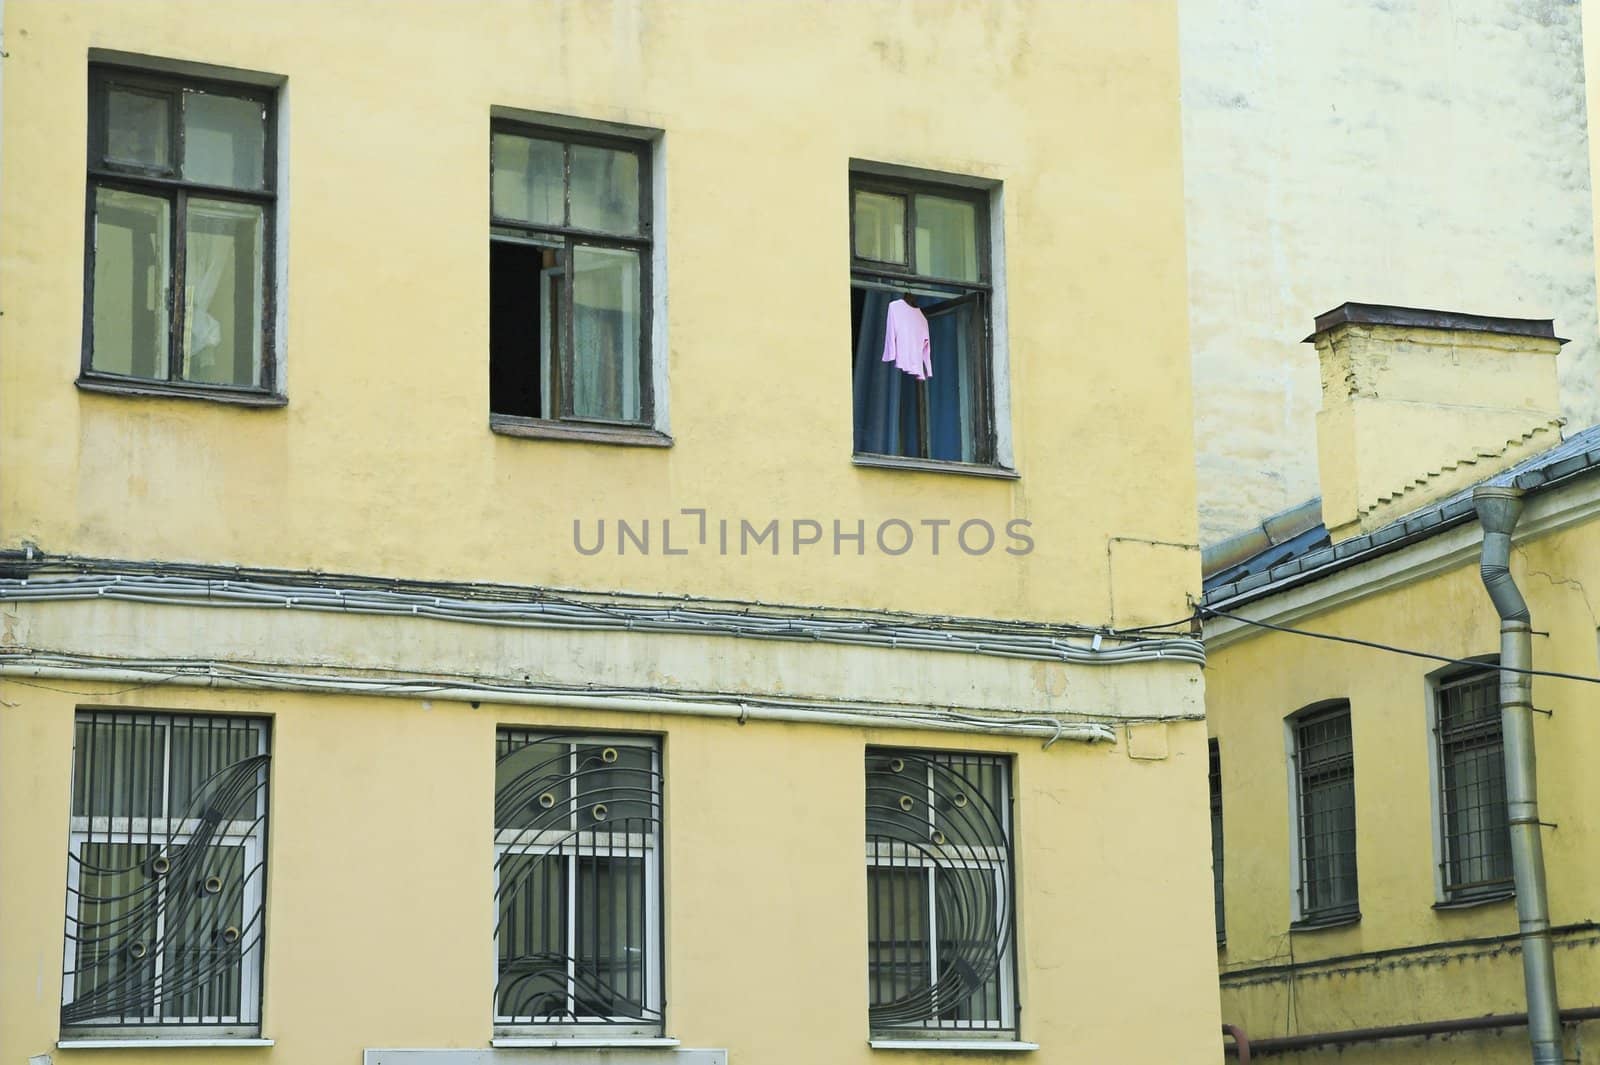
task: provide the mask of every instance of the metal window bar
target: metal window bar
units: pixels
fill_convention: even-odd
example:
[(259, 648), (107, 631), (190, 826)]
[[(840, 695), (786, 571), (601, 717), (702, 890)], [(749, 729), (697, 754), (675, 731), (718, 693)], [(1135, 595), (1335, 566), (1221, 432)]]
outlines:
[(1223, 821), (1220, 750), (1218, 739), (1209, 739), (1208, 746), (1209, 781), (1216, 942), (1220, 946), (1226, 943), (1226, 930), (1224, 900), (1224, 870)]
[(662, 1033), (663, 998), (660, 841), (662, 798), (659, 744), (654, 739), (628, 736), (560, 735), (504, 728), (497, 735), (495, 825), (496, 934), (497, 971), (493, 1021), (498, 1032), (607, 1029), (610, 1034), (653, 1036)]
[(1001, 756), (873, 749), (867, 753), (866, 824), (869, 935), (868, 952), (869, 1020), (872, 1031), (891, 1032), (960, 1030), (998, 1036), (1016, 1032), (1015, 911), (1009, 761)]
[(1441, 883), (1450, 902), (1508, 893), (1513, 887), (1497, 675), (1480, 671), (1439, 684), (1436, 700), (1441, 830)]
[(1295, 726), (1295, 747), (1299, 793), (1300, 889), (1301, 920), (1314, 921), (1350, 916), (1358, 910), (1358, 889), (1353, 776), (1353, 753), (1349, 707), (1345, 705), (1303, 717)]
[(203, 1029), (225, 1035), (253, 1035), (259, 1031), (264, 918), (269, 731), (267, 721), (245, 717), (86, 711), (77, 715), (74, 746), (61, 1021), (63, 1030), (75, 1034)]

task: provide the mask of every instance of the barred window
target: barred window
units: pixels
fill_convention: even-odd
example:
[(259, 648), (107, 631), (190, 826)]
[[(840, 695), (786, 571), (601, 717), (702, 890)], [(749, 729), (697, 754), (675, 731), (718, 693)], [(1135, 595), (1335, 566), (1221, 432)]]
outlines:
[(495, 853), (498, 975), (494, 1010), (497, 1034), (607, 1031), (610, 1035), (661, 1036), (663, 1002), (660, 839), (662, 804), (659, 744), (646, 737), (561, 735), (502, 728), (496, 742)]
[(265, 845), (269, 751), (268, 723), (252, 718), (90, 711), (77, 716), (74, 749), (62, 1006), (62, 1032), (80, 1036), (101, 1030), (243, 1036), (259, 1034), (261, 966), (264, 938)]
[(1224, 859), (1222, 798), (1220, 752), (1218, 739), (1208, 739), (1212, 859), (1213, 865), (1216, 942), (1220, 946), (1226, 943), (1226, 933), (1224, 903)]
[(1016, 975), (1014, 966), (1015, 912), (1009, 760), (999, 756), (872, 749), (866, 759), (866, 846), (869, 934), (868, 950), (869, 1020), (874, 1034), (938, 1033), (947, 1029), (1011, 1037), (1017, 1029)]
[(1441, 882), (1447, 902), (1503, 895), (1513, 890), (1497, 673), (1482, 669), (1441, 680), (1436, 690), (1436, 735), (1440, 796)]
[(1358, 915), (1358, 891), (1351, 721), (1347, 702), (1305, 713), (1293, 721), (1299, 831), (1299, 919), (1307, 924), (1341, 920)]

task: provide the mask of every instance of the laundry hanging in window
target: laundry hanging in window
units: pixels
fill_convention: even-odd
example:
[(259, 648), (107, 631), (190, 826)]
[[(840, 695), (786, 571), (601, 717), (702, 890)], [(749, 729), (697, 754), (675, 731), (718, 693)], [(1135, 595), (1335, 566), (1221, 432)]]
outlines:
[(928, 321), (921, 311), (903, 299), (896, 299), (888, 305), (884, 347), (882, 361), (894, 363), (899, 370), (920, 380), (926, 380), (932, 376), (931, 350)]

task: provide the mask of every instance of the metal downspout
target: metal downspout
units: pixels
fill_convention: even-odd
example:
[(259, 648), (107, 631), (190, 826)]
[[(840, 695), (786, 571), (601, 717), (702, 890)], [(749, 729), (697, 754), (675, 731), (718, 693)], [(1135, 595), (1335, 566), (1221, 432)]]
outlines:
[(1530, 1041), (1533, 1065), (1561, 1065), (1562, 1043), (1537, 795), (1536, 758), (1532, 725), (1531, 676), (1518, 670), (1532, 669), (1530, 612), (1509, 570), (1511, 535), (1522, 511), (1521, 490), (1509, 487), (1481, 486), (1473, 491), (1474, 506), (1483, 532), (1480, 576), (1501, 620), (1500, 680), (1499, 685), (1511, 854), (1520, 932)]

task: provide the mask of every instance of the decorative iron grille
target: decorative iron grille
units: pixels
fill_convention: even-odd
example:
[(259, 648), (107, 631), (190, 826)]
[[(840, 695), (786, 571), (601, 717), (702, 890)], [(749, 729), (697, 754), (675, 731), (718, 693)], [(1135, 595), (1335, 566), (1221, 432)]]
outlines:
[(1004, 1033), (1016, 1030), (1015, 915), (1009, 761), (988, 755), (869, 750), (866, 762), (866, 845), (869, 933), (868, 953), (869, 1019), (873, 1031), (964, 1029)]
[(498, 1028), (607, 1025), (622, 1034), (660, 1035), (662, 1018), (660, 829), (662, 809), (659, 747), (653, 739), (616, 736), (565, 736), (503, 728), (497, 742), (495, 822), (498, 977), (495, 998), (495, 1023)]
[(1447, 898), (1453, 901), (1508, 893), (1513, 887), (1497, 672), (1481, 670), (1440, 683), (1436, 699), (1441, 825), (1441, 881)]
[(1221, 768), (1219, 741), (1211, 738), (1208, 742), (1212, 856), (1213, 868), (1216, 941), (1219, 947), (1226, 943), (1226, 935), (1224, 896), (1224, 851)]
[(66, 1030), (200, 1027), (252, 1034), (259, 1028), (261, 959), (264, 939), (265, 852), (269, 753), (267, 722), (252, 718), (92, 711), (77, 715), (69, 844), (62, 1025)]
[(1298, 776), (1301, 920), (1311, 922), (1349, 917), (1358, 911), (1358, 891), (1351, 721), (1348, 703), (1304, 715), (1294, 723), (1296, 768)]

